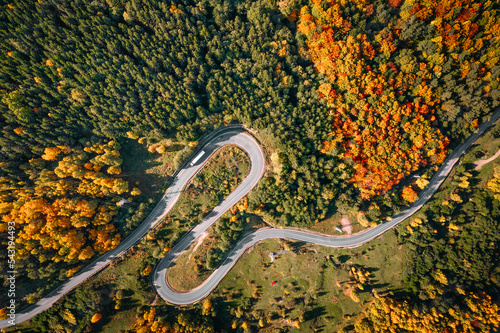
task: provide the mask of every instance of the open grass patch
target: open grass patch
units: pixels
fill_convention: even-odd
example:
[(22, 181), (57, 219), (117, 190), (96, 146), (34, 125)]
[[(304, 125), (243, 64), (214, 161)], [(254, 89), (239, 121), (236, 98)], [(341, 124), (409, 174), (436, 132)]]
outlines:
[(248, 156), (239, 148), (235, 146), (226, 146), (217, 151), (200, 171), (185, 187), (182, 194), (177, 202), (161, 224), (157, 228), (156, 237), (166, 240), (169, 246), (172, 247), (182, 234), (201, 222), (212, 209), (237, 187), (248, 173), (250, 166), (250, 162)]
[[(216, 224), (207, 229), (204, 234), (194, 241), (190, 248), (179, 256), (174, 263), (167, 271), (166, 277), (171, 287), (178, 291), (185, 292), (189, 291), (199, 286), (210, 276), (227, 254), (241, 237), (251, 231), (266, 226), (260, 218), (254, 215), (242, 214), (238, 214), (237, 221), (231, 221), (232, 213), (228, 212)], [(227, 233), (228, 230), (224, 230), (226, 225), (230, 226), (234, 232)]]
[(485, 160), (491, 157), (499, 150), (500, 146), (500, 120), (497, 120), (482, 136), (475, 141), (467, 151), (467, 153), (462, 159), (464, 163), (473, 163), (481, 160)]
[[(211, 210), (237, 187), (248, 173), (250, 165), (247, 155), (240, 149), (236, 147), (226, 147), (217, 152), (190, 183), (158, 232), (158, 237), (169, 237), (170, 246), (173, 246), (180, 235), (202, 221), (206, 215)], [(245, 233), (255, 228), (264, 226), (260, 218), (246, 214), (247, 202), (244, 198), (193, 243), (189, 249), (178, 257), (175, 263), (167, 272), (167, 279), (173, 288), (180, 291), (188, 291), (200, 285), (213, 271), (239, 238)]]
[(122, 173), (127, 181), (132, 185), (138, 187), (141, 191), (143, 196), (149, 197), (153, 197), (159, 192), (163, 192), (163, 186), (175, 170), (173, 161), (177, 153), (185, 147), (179, 143), (167, 144), (168, 139), (162, 140), (160, 144), (165, 141), (165, 144), (169, 147), (161, 154), (154, 149), (150, 149), (144, 144), (139, 143), (137, 140), (128, 139), (123, 142), (121, 149), (123, 157)]
[[(240, 316), (239, 321), (247, 320), (257, 327), (259, 319), (263, 318), (266, 323), (264, 332), (270, 331), (288, 326), (291, 332), (298, 331), (310, 332), (319, 329), (328, 332), (335, 332), (347, 322), (352, 322), (351, 317), (360, 312), (372, 299), (371, 291), (374, 287), (380, 292), (398, 288), (401, 283), (401, 274), (404, 255), (404, 248), (396, 248), (396, 237), (393, 231), (389, 232), (367, 244), (355, 249), (336, 249), (285, 240), (267, 240), (251, 248), (238, 262), (215, 290), (215, 294), (224, 298), (236, 317)], [(359, 294), (359, 302), (352, 301), (348, 291), (358, 285), (350, 271), (352, 266), (369, 272), (368, 278)], [(271, 264), (270, 252), (280, 253)], [(291, 325), (295, 319), (300, 321), (300, 330)]]

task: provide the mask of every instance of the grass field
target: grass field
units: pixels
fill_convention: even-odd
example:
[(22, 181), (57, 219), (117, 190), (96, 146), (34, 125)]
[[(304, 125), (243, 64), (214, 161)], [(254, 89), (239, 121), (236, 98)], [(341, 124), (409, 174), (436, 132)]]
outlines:
[[(124, 297), (121, 301), (121, 306), (119, 310), (107, 309), (111, 311), (111, 315), (103, 318), (102, 322), (97, 325), (93, 331), (102, 333), (109, 332), (119, 332), (129, 329), (136, 319), (137, 308), (143, 305), (150, 304), (156, 297), (156, 293), (150, 288), (146, 288), (139, 283), (137, 272), (141, 269), (142, 258), (148, 254), (142, 251), (138, 251), (127, 255), (126, 259), (106, 269), (95, 278), (94, 281), (90, 280), (77, 288), (95, 288), (100, 285), (111, 285), (113, 290), (124, 290)], [(110, 305), (115, 306), (116, 302)]]
[[(463, 163), (472, 163), (488, 159), (493, 156), (500, 150), (500, 120), (498, 120), (482, 137), (478, 139), (462, 158)], [(500, 157), (497, 157), (495, 160), (481, 166), (480, 170), (474, 171), (479, 173), (482, 180), (479, 186), (484, 186), (489, 178), (492, 177), (494, 165), (499, 163)], [(494, 137), (496, 133), (498, 137)]]
[[(193, 220), (199, 223), (210, 210), (237, 187), (248, 173), (250, 165), (250, 161), (243, 151), (236, 147), (222, 148), (189, 184), (186, 191), (175, 206), (167, 219), (171, 220), (159, 231), (159, 237), (177, 233), (176, 227), (186, 225), (190, 228), (195, 225)], [(168, 270), (167, 278), (174, 289), (181, 291), (187, 291), (199, 285), (211, 274), (212, 270), (205, 267), (205, 259), (209, 251), (218, 248), (217, 234), (212, 226), (191, 245), (190, 249), (177, 258), (175, 265)], [(256, 217), (251, 217), (248, 223), (244, 223), (243, 229), (240, 233), (244, 233), (256, 226), (262, 226), (260, 219)], [(229, 212), (224, 215), (229, 218), (233, 215)], [(170, 240), (172, 246), (174, 241)]]
[[(123, 160), (122, 173), (128, 181), (138, 187), (144, 196), (149, 197), (153, 197), (159, 192), (163, 192), (163, 186), (170, 175), (175, 171), (174, 166), (172, 161), (174, 157), (183, 147), (181, 144), (170, 144), (163, 154), (154, 151), (150, 152), (145, 144), (138, 143), (137, 140), (127, 139), (121, 148)], [(135, 185), (138, 180), (139, 185)], [(165, 142), (166, 140), (160, 142)]]
[[(210, 250), (218, 249), (219, 240), (217, 234), (214, 230), (214, 226), (211, 226), (206, 232), (206, 236), (202, 239), (198, 238), (190, 247), (190, 248), (179, 256), (176, 260), (175, 265), (169, 268), (166, 277), (169, 283), (175, 290), (185, 292), (197, 287), (203, 283), (212, 273), (215, 269), (207, 269), (205, 266), (205, 258)], [(245, 222), (243, 228), (239, 234), (243, 235), (253, 230), (261, 228), (265, 226), (260, 217), (253, 215), (249, 217), (250, 222)]]
[(248, 157), (242, 150), (236, 147), (225, 147), (218, 151), (203, 168), (190, 182), (186, 187), (183, 193), (176, 204), (164, 220), (159, 226), (157, 230), (157, 237), (168, 241), (168, 246), (172, 247), (179, 237), (197, 224), (227, 195), (232, 192), (241, 181), (247, 174), (250, 166)]
[[(401, 274), (404, 255), (403, 247), (396, 247), (396, 236), (393, 230), (364, 246), (353, 249), (336, 249), (280, 240), (267, 240), (255, 246), (244, 255), (216, 289), (214, 295), (224, 297), (230, 307), (244, 306), (247, 299), (251, 300), (251, 306), (244, 312), (259, 313), (271, 320), (264, 332), (290, 325), (284, 318), (293, 320), (300, 317), (304, 320), (299, 331), (310, 332), (320, 328), (325, 332), (334, 332), (346, 323), (349, 323), (352, 316), (360, 312), (369, 300), (372, 287), (382, 291), (389, 286), (398, 286), (401, 282)], [(369, 280), (360, 296), (360, 303), (355, 303), (347, 294), (353, 286), (353, 280), (349, 274), (350, 266), (362, 267), (370, 272)], [(270, 259), (270, 251), (275, 252), (284, 251), (271, 264)], [(291, 328), (292, 332), (299, 329)]]
[[(338, 212), (327, 218), (316, 223), (306, 228), (309, 230), (320, 233), (325, 234), (337, 236), (342, 235), (346, 236), (346, 232), (340, 233), (336, 228), (342, 229), (342, 225), (341, 221), (344, 215)], [(352, 233), (356, 233), (365, 229), (367, 229), (361, 225), (357, 221), (356, 214), (347, 214), (345, 215), (351, 223), (352, 227)]]
[[(263, 332), (284, 331), (287, 327), (292, 332), (334, 332), (357, 321), (357, 317), (372, 299), (371, 291), (398, 293), (403, 287), (406, 256), (410, 253), (406, 245), (397, 243), (396, 233), (406, 228), (407, 220), (394, 230), (389, 231), (382, 236), (358, 248), (350, 249), (335, 249), (280, 240), (268, 240), (253, 247), (236, 264), (215, 290), (210, 297), (224, 300), (219, 305), (221, 314), (230, 313), (238, 325), (247, 320), (254, 329)], [(114, 309), (115, 303), (100, 305), (104, 315), (100, 322), (92, 326), (91, 332), (118, 332), (130, 329), (136, 319), (138, 307), (163, 304), (147, 281), (149, 277), (140, 275), (146, 265), (154, 265), (154, 258), (162, 258), (161, 249), (190, 225), (198, 222), (188, 219), (194, 204), (190, 195), (183, 195), (175, 210), (175, 215), (168, 218), (160, 230), (144, 239), (120, 261), (113, 264), (85, 282), (56, 304), (63, 305), (74, 298), (78, 291), (95, 290), (109, 294), (122, 289), (124, 295), (119, 309)], [(500, 127), (500, 121), (462, 157), (461, 164), (472, 163), (481, 158), (488, 158), (498, 151), (500, 144), (492, 133)], [(351, 266), (363, 268), (370, 272), (369, 278), (359, 296), (361, 302), (354, 302), (348, 295), (355, 282), (349, 272)], [(439, 190), (415, 217), (424, 212), (429, 206), (446, 200), (454, 188), (453, 181), (457, 167), (455, 168)], [(480, 185), (491, 177), (496, 160), (473, 172)], [(199, 246), (195, 254), (217, 245), (216, 238)], [(7, 331), (14, 332), (35, 332), (27, 323)], [(271, 251), (275, 253), (283, 251), (271, 264), (269, 255)], [(294, 319), (301, 319), (300, 330), (293, 325)], [(258, 324), (260, 318), (267, 319), (261, 328)], [(193, 279), (194, 284), (205, 279), (200, 275), (199, 280)], [(183, 274), (194, 271), (187, 267)], [(202, 200), (211, 201), (209, 195)], [(189, 251), (182, 256), (189, 257)], [(187, 276), (179, 273), (178, 277)]]

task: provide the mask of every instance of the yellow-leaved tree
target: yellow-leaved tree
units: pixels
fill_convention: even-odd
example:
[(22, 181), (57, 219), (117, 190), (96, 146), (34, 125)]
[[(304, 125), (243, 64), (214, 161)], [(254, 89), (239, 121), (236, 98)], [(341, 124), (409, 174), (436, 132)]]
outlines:
[(408, 186), (403, 189), (402, 196), (403, 199), (411, 203), (415, 202), (418, 198), (418, 196), (416, 192), (414, 191), (412, 187)]
[(91, 323), (95, 323), (99, 321), (102, 317), (103, 316), (99, 313), (97, 313), (93, 315), (91, 319)]
[(488, 181), (487, 186), (487, 188), (493, 192), (494, 194), (494, 198), (500, 201), (500, 166), (499, 166), (495, 168), (495, 172), (492, 178)]

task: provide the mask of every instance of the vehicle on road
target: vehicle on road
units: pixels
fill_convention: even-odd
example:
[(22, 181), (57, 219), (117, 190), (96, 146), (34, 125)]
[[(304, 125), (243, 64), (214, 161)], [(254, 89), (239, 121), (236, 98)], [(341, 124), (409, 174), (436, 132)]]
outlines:
[[(336, 237), (280, 227), (276, 228), (263, 228), (249, 233), (240, 240), (233, 248), (226, 259), (208, 279), (200, 286), (191, 292), (181, 293), (173, 291), (166, 280), (166, 271), (173, 261), (190, 246), (192, 242), (221, 216), (232, 207), (254, 187), (263, 176), (265, 169), (265, 160), (264, 155), (257, 142), (247, 134), (235, 130), (231, 138), (231, 144), (235, 144), (247, 151), (252, 162), (249, 173), (237, 189), (237, 193), (232, 193), (220, 204), (217, 212), (213, 214), (186, 234), (191, 237), (182, 238), (160, 261), (155, 267), (153, 274), (153, 285), (161, 298), (170, 303), (179, 305), (190, 304), (200, 301), (212, 291), (248, 248), (264, 240), (273, 238), (288, 239), (319, 245), (342, 248), (350, 248), (359, 246), (381, 235), (415, 213), (429, 200), (444, 181), (453, 167), (467, 148), (488, 128), (500, 117), (500, 108), (498, 108), (489, 120), (480, 125), (478, 130), (465, 141), (456, 147), (432, 178), (427, 186), (419, 195), (419, 199), (404, 211), (394, 216), (391, 221), (387, 221), (365, 231), (345, 238)], [(16, 314), (16, 325), (46, 310), (62, 297), (88, 278), (121, 256), (149, 231), (157, 225), (163, 217), (167, 215), (179, 198), (183, 188), (195, 174), (197, 170), (193, 169), (182, 169), (177, 175), (158, 204), (153, 209), (146, 219), (124, 240), (115, 248), (102, 255), (87, 265), (85, 269), (71, 277), (39, 301), (22, 312)], [(13, 324), (7, 320), (0, 320), (0, 329), (9, 327)], [(198, 162), (206, 151), (202, 151), (191, 161), (191, 166)], [(278, 282), (273, 280), (274, 285)]]
[(192, 161), (190, 164), (190, 166), (194, 166), (196, 162), (198, 162), (201, 157), (205, 154), (205, 151), (201, 151)]

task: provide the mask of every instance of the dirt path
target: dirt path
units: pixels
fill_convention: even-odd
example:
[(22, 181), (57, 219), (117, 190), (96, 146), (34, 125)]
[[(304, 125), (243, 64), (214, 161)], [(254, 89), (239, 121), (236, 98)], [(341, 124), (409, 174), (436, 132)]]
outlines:
[(191, 260), (192, 255), (196, 252), (197, 248), (202, 244), (204, 240), (209, 234), (209, 232), (208, 231), (204, 231), (198, 238), (196, 241), (197, 242), (193, 250), (188, 257), (188, 261)]
[(484, 165), (491, 162), (500, 156), (500, 150), (498, 150), (493, 156), (485, 160), (479, 160), (473, 163), (476, 165), (475, 170), (480, 170), (482, 167)]
[(342, 227), (343, 228), (341, 229), (349, 235), (353, 234), (352, 233), (353, 227), (351, 223), (351, 222), (348, 217), (344, 215), (341, 220)]

